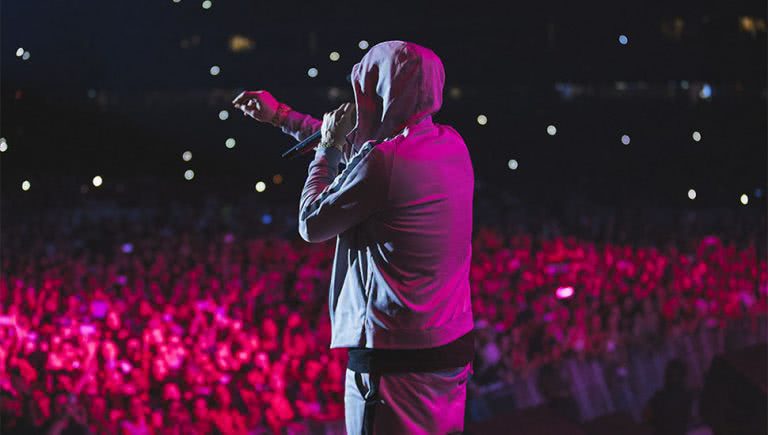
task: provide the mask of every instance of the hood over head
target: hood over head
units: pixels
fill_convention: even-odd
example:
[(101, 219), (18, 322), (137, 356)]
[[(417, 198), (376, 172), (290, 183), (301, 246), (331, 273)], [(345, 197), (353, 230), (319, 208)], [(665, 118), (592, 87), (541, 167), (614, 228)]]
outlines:
[(349, 141), (354, 147), (353, 154), (368, 140), (382, 140), (395, 135), (405, 127), (416, 123), (438, 111), (441, 107), (445, 75), (442, 63), (438, 56), (429, 49), (413, 43), (401, 41), (386, 41), (373, 46), (359, 62), (352, 68), (351, 78), (356, 104), (356, 124), (348, 136)]

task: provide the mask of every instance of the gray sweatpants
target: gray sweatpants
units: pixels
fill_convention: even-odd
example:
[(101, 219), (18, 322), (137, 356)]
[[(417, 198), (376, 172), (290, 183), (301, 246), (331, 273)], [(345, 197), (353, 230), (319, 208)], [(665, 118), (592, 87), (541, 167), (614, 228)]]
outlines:
[(462, 432), (464, 427), (464, 417), (467, 382), (471, 372), (471, 363), (467, 366), (434, 372), (385, 374), (378, 376), (362, 373), (355, 373), (347, 368), (345, 384), (345, 415), (347, 435), (362, 435), (417, 434), (442, 435)]

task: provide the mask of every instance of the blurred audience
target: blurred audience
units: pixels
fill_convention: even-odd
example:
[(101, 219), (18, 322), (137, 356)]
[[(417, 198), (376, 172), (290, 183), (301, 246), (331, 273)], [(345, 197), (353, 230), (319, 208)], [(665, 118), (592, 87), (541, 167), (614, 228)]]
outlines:
[[(347, 360), (344, 350), (329, 350), (330, 332), (326, 303), (333, 243), (309, 245), (279, 229), (250, 231), (250, 220), (209, 207), (203, 213), (183, 210), (166, 214), (66, 212), (6, 225), (2, 234), (2, 273), (0, 277), (0, 389), (3, 427), (52, 433), (199, 434), (281, 433), (297, 421), (326, 423), (343, 417), (343, 378)], [(478, 341), (475, 384), (509, 383), (539, 367), (548, 369), (566, 357), (602, 359), (622, 364), (630, 347), (655, 347), (663, 337), (692, 333), (701, 328), (719, 328), (734, 320), (758, 320), (765, 317), (768, 273), (756, 233), (723, 230), (693, 235), (686, 221), (657, 230), (651, 223), (629, 223), (670, 237), (650, 240), (646, 231), (634, 238), (611, 220), (586, 214), (578, 218), (578, 228), (548, 220), (539, 225), (478, 225), (475, 234), (471, 282)], [(565, 385), (550, 376), (543, 381), (549, 400), (573, 410)], [(669, 383), (650, 406), (654, 421), (664, 417), (666, 397), (675, 394), (674, 371), (667, 370)], [(594, 234), (600, 228), (610, 228), (613, 236)]]

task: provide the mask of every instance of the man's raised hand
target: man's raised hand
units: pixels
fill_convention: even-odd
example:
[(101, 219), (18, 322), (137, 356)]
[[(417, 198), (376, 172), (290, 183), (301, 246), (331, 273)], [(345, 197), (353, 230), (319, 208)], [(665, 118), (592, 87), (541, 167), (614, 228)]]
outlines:
[(321, 130), (322, 137), (321, 142), (322, 146), (333, 146), (343, 151), (346, 144), (345, 138), (354, 126), (356, 118), (356, 107), (354, 103), (344, 103), (335, 110), (324, 114)]
[(244, 91), (233, 100), (234, 107), (241, 110), (245, 116), (249, 116), (261, 122), (272, 122), (278, 110), (280, 104), (268, 91), (262, 90), (257, 91)]

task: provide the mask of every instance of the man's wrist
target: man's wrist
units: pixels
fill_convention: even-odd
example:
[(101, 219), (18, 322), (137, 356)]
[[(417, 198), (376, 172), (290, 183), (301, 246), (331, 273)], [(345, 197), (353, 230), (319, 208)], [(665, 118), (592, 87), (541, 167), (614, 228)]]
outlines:
[(271, 124), (277, 127), (281, 127), (286, 119), (288, 114), (292, 109), (287, 105), (283, 103), (279, 103), (278, 107), (273, 117), (270, 121)]
[(326, 162), (331, 166), (334, 167), (339, 164), (341, 160), (343, 151), (337, 147), (332, 145), (326, 146), (322, 146), (318, 145), (315, 149), (315, 159), (320, 159)]
[(330, 141), (322, 141), (318, 144), (317, 148), (322, 149), (335, 148), (339, 150), (340, 151), (342, 151), (342, 147)]

